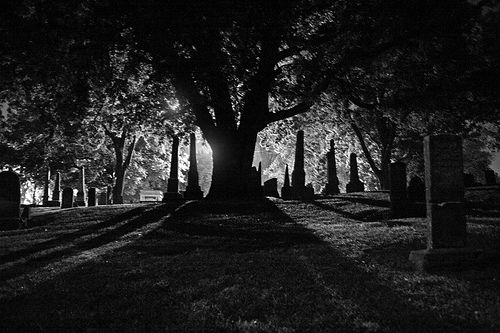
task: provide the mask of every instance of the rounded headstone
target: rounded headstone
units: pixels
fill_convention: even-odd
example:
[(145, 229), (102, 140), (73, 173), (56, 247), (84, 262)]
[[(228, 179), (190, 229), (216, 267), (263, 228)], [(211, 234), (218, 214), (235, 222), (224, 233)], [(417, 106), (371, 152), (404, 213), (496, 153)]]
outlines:
[(74, 200), (73, 189), (68, 187), (66, 188), (64, 188), (62, 194), (62, 203), (61, 208), (69, 208), (73, 207), (73, 202)]
[(0, 173), (0, 229), (5, 230), (19, 228), (20, 218), (20, 183), (18, 175), (12, 171), (4, 171)]

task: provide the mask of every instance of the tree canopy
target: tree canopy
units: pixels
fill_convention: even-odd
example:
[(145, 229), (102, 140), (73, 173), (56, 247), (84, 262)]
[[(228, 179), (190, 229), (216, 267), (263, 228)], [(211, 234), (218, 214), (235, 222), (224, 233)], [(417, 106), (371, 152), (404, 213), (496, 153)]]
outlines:
[[(133, 131), (123, 132), (125, 125), (141, 120), (162, 125), (165, 134), (180, 128), (163, 122), (161, 115), (174, 105), (181, 110), (189, 110), (189, 115), (177, 118), (180, 125), (196, 123), (214, 152), (211, 197), (234, 197), (248, 193), (250, 169), (258, 133), (277, 122), (308, 111), (314, 106), (329, 101), (349, 125), (363, 148), (363, 140), (377, 132), (381, 143), (380, 160), (365, 154), (369, 164), (383, 186), (388, 162), (393, 159), (395, 145), (402, 149), (401, 131), (418, 135), (449, 131), (465, 134), (474, 131), (474, 127), (486, 121), (498, 127), (499, 77), (500, 72), (499, 9), (494, 1), (381, 1), (274, 0), (236, 1), (125, 0), (37, 1), (7, 1), (1, 24), (1, 97), (18, 116), (23, 108), (28, 119), (47, 118), (43, 136), (46, 147), (51, 132), (74, 133), (83, 128), (92, 113), (114, 143), (121, 140), (135, 144)], [(114, 157), (116, 165), (128, 167), (126, 154)], [(15, 147), (11, 144), (2, 146), (6, 152)], [(407, 126), (411, 119), (415, 127)]]

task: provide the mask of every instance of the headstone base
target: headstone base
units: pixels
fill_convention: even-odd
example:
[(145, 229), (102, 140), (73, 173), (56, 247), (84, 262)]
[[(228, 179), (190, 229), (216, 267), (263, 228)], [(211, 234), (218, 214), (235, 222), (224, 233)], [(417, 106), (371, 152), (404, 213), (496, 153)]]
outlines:
[(280, 197), (278, 191), (278, 185), (277, 178), (272, 178), (264, 182), (264, 184), (263, 188), (264, 196), (267, 196), (279, 198)]
[(293, 200), (292, 188), (290, 187), (282, 187), (281, 194), (281, 198), (284, 200)]
[(466, 246), (466, 238), (467, 234), (466, 227), (466, 217), (465, 204), (462, 202), (446, 202), (434, 203), (428, 202), (427, 205), (428, 229), (430, 233), (428, 237), (428, 248), (462, 248)]
[(304, 186), (305, 187), (296, 188), (292, 187), (293, 193), (294, 191), (294, 195), (297, 199), (306, 200), (313, 200), (314, 198), (314, 190), (312, 187)]
[(333, 184), (327, 183), (324, 188), (322, 194), (325, 195), (335, 195), (340, 193), (340, 191), (338, 187), (338, 184)]
[(8, 218), (0, 218), (0, 230), (4, 231), (9, 230), (14, 230), (20, 228), (23, 224), (23, 222), (21, 218), (16, 218), (10, 217)]
[(45, 208), (46, 207), (59, 207), (61, 206), (61, 202), (59, 201), (51, 200), (44, 203)]
[(363, 184), (360, 180), (359, 182), (349, 182), (346, 186), (346, 193), (359, 192), (364, 192), (364, 182)]
[(422, 202), (407, 202), (407, 217), (426, 217), (426, 204)]
[(285, 188), (284, 186), (282, 189), (282, 193), (281, 198), (284, 200), (313, 200), (314, 198), (314, 189), (307, 186), (305, 186), (300, 188), (292, 187)]
[(397, 201), (399, 200), (391, 200), (391, 216), (394, 218), (403, 218), (412, 216), (411, 212), (410, 205), (407, 201), (403, 200)]
[(185, 191), (183, 195), (184, 199), (189, 200), (197, 200), (202, 199), (204, 195), (202, 190), (201, 192), (201, 190), (200, 186), (187, 186)]
[(165, 192), (163, 197), (162, 202), (170, 201), (175, 200), (183, 200), (183, 196), (179, 193), (177, 192)]
[(442, 271), (454, 271), (465, 270), (479, 265), (483, 263), (483, 252), (481, 249), (463, 248), (441, 248), (437, 249), (431, 249), (419, 250), (410, 252), (409, 259), (413, 264), (416, 271), (430, 273)]

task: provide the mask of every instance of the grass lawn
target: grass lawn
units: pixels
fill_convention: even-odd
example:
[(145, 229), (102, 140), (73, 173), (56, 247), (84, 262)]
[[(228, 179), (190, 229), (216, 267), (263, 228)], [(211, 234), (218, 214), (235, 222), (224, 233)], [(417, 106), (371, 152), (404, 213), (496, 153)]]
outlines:
[[(409, 251), (425, 247), (425, 218), (389, 220), (387, 206), (338, 197), (306, 202), (272, 199), (256, 202), (190, 202), (183, 204), (121, 206), (117, 208), (79, 208), (72, 211), (46, 212), (40, 227), (18, 231), (0, 232), (0, 332), (20, 331), (83, 331), (308, 332), (500, 332), (500, 262), (467, 271), (424, 275), (413, 272), (408, 260)], [(500, 254), (500, 217), (470, 216), (468, 220), (469, 245)]]

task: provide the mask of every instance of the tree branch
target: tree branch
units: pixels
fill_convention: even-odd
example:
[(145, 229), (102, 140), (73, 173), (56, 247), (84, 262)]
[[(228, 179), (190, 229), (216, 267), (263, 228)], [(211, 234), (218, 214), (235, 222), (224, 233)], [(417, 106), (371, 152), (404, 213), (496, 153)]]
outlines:
[(116, 134), (109, 130), (109, 128), (103, 123), (101, 123), (102, 126), (106, 134), (107, 135), (113, 140), (111, 141), (115, 141), (117, 137)]
[(210, 135), (215, 129), (215, 122), (207, 107), (208, 103), (205, 97), (201, 95), (192, 76), (193, 70), (193, 66), (190, 60), (183, 58), (173, 51), (174, 48), (166, 48), (162, 51), (168, 50), (167, 52), (163, 53), (164, 59), (168, 59), (168, 61), (157, 61), (155, 64), (158, 70), (158, 74), (167, 73), (173, 75), (173, 86), (176, 87), (177, 92), (187, 100), (192, 108), (194, 114), (198, 125), (206, 135)]
[(136, 136), (134, 136), (131, 143), (128, 148), (127, 153), (127, 155), (123, 164), (123, 168), (125, 171), (128, 167), (131, 161), (133, 153), (135, 148), (136, 142)]
[(314, 103), (310, 101), (306, 101), (298, 104), (292, 107), (278, 112), (272, 113), (268, 113), (265, 119), (265, 124), (264, 126), (273, 122), (285, 119), (302, 113), (306, 112), (311, 108)]
[(380, 175), (380, 169), (376, 166), (375, 162), (372, 157), (370, 152), (367, 147), (363, 136), (360, 129), (359, 128), (354, 121), (355, 120), (351, 120), (350, 123), (351, 127), (356, 135), (361, 146), (364, 154), (370, 166), (374, 172), (377, 176)]
[(214, 43), (208, 44), (203, 42), (198, 45), (198, 48), (203, 56), (203, 58), (198, 60), (207, 68), (210, 79), (206, 82), (210, 90), (211, 104), (213, 106), (217, 127), (229, 130), (235, 131), (237, 126), (232, 106), (229, 83), (224, 74), (223, 68), (224, 56), (222, 52), (215, 47)]
[(176, 86), (181, 88), (180, 93), (184, 95), (189, 102), (196, 117), (197, 122), (202, 131), (208, 135), (215, 130), (215, 125), (214, 120), (207, 107), (207, 103), (204, 97), (199, 92), (193, 79), (190, 74), (190, 67), (185, 65), (179, 67), (174, 73), (174, 77), (176, 82)]

